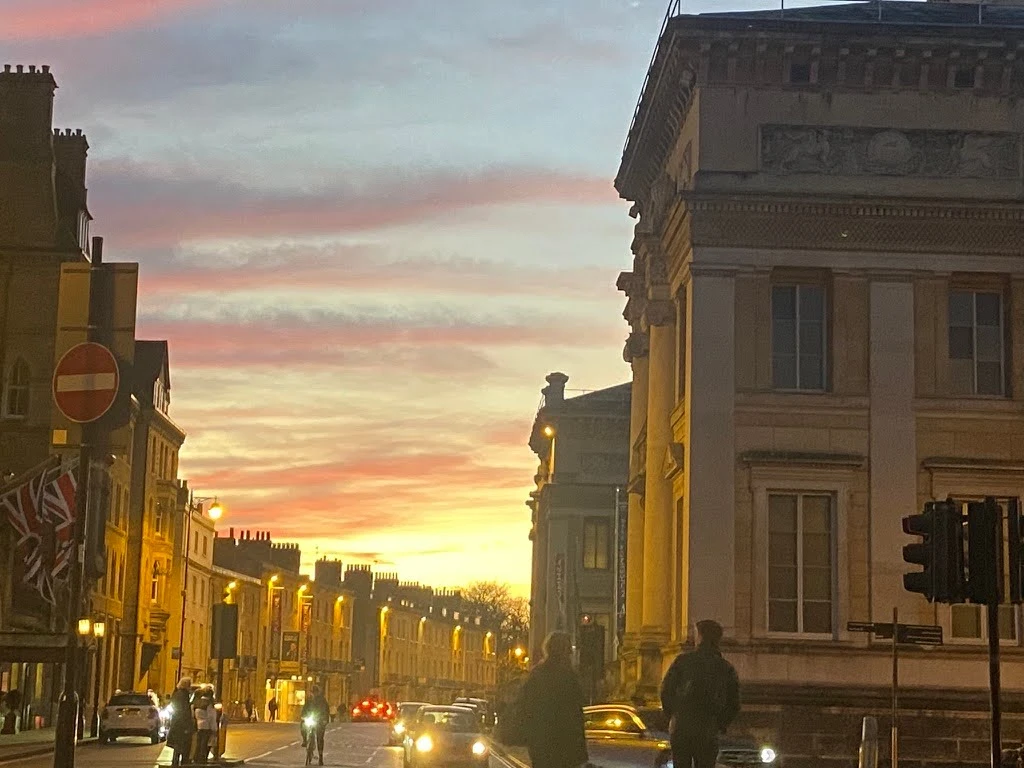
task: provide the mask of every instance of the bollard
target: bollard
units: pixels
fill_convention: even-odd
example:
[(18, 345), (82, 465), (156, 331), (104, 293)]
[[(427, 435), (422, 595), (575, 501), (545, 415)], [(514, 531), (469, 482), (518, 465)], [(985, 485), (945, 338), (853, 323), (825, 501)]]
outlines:
[(878, 726), (876, 718), (869, 716), (863, 717), (862, 734), (862, 739), (859, 754), (858, 768), (877, 768), (878, 762)]

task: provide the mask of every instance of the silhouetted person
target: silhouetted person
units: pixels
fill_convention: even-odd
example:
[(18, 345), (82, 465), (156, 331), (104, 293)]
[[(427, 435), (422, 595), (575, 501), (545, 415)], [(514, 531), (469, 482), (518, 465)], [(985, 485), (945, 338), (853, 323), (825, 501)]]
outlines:
[(726, 730), (739, 712), (738, 678), (734, 668), (721, 655), (720, 647), (723, 631), (719, 622), (704, 619), (696, 624), (698, 642), (696, 650), (681, 654), (673, 661), (662, 682), (661, 699), (664, 713), (669, 719), (674, 768), (714, 768), (719, 750), (718, 735)]
[(532, 768), (577, 768), (588, 761), (583, 718), (584, 695), (579, 681), (572, 667), (572, 640), (564, 632), (553, 632), (544, 642), (544, 660), (531, 671), (524, 684), (520, 695), (519, 728), (530, 755)]
[(276, 722), (278, 709), (278, 704), (276, 700), (276, 697), (272, 697), (267, 706), (268, 714), (268, 718), (269, 722)]
[(191, 678), (182, 677), (170, 699), (171, 714), (167, 737), (167, 745), (173, 749), (172, 768), (177, 768), (181, 765), (183, 760), (189, 761), (192, 735), (194, 730), (194, 723), (191, 705)]

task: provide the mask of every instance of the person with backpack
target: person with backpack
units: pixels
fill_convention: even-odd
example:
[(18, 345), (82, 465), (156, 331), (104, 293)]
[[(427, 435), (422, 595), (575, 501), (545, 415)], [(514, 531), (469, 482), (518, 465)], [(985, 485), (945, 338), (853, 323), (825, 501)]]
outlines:
[(737, 674), (733, 666), (723, 658), (720, 649), (723, 629), (717, 621), (703, 620), (697, 623), (697, 650), (681, 654), (673, 661), (664, 678), (661, 689), (661, 700), (664, 713), (670, 720), (671, 749), (675, 768), (715, 768), (719, 748), (718, 736), (728, 728), (739, 712), (739, 687)]

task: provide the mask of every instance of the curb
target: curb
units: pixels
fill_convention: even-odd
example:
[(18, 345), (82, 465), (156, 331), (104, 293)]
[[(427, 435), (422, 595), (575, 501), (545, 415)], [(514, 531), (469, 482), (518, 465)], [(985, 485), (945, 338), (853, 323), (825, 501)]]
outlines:
[[(6, 755), (0, 754), (0, 766), (14, 763), (34, 757), (42, 756), (53, 753), (55, 748), (53, 742), (48, 742), (36, 748), (27, 748), (23, 751)], [(99, 740), (91, 737), (77, 743), (76, 749), (97, 744)]]

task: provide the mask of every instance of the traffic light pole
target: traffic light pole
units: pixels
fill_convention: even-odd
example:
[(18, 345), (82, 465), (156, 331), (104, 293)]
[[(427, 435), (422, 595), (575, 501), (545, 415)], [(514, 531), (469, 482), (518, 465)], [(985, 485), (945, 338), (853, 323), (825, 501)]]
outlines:
[(986, 607), (987, 617), (989, 657), (990, 704), (991, 714), (991, 768), (1001, 768), (1001, 716), (1000, 693), (1001, 684), (1000, 673), (999, 620), (999, 605), (991, 603)]
[(898, 664), (898, 627), (898, 610), (895, 606), (893, 610), (892, 655), (892, 702), (891, 725), (891, 768), (898, 768), (898, 691), (899, 687)]

